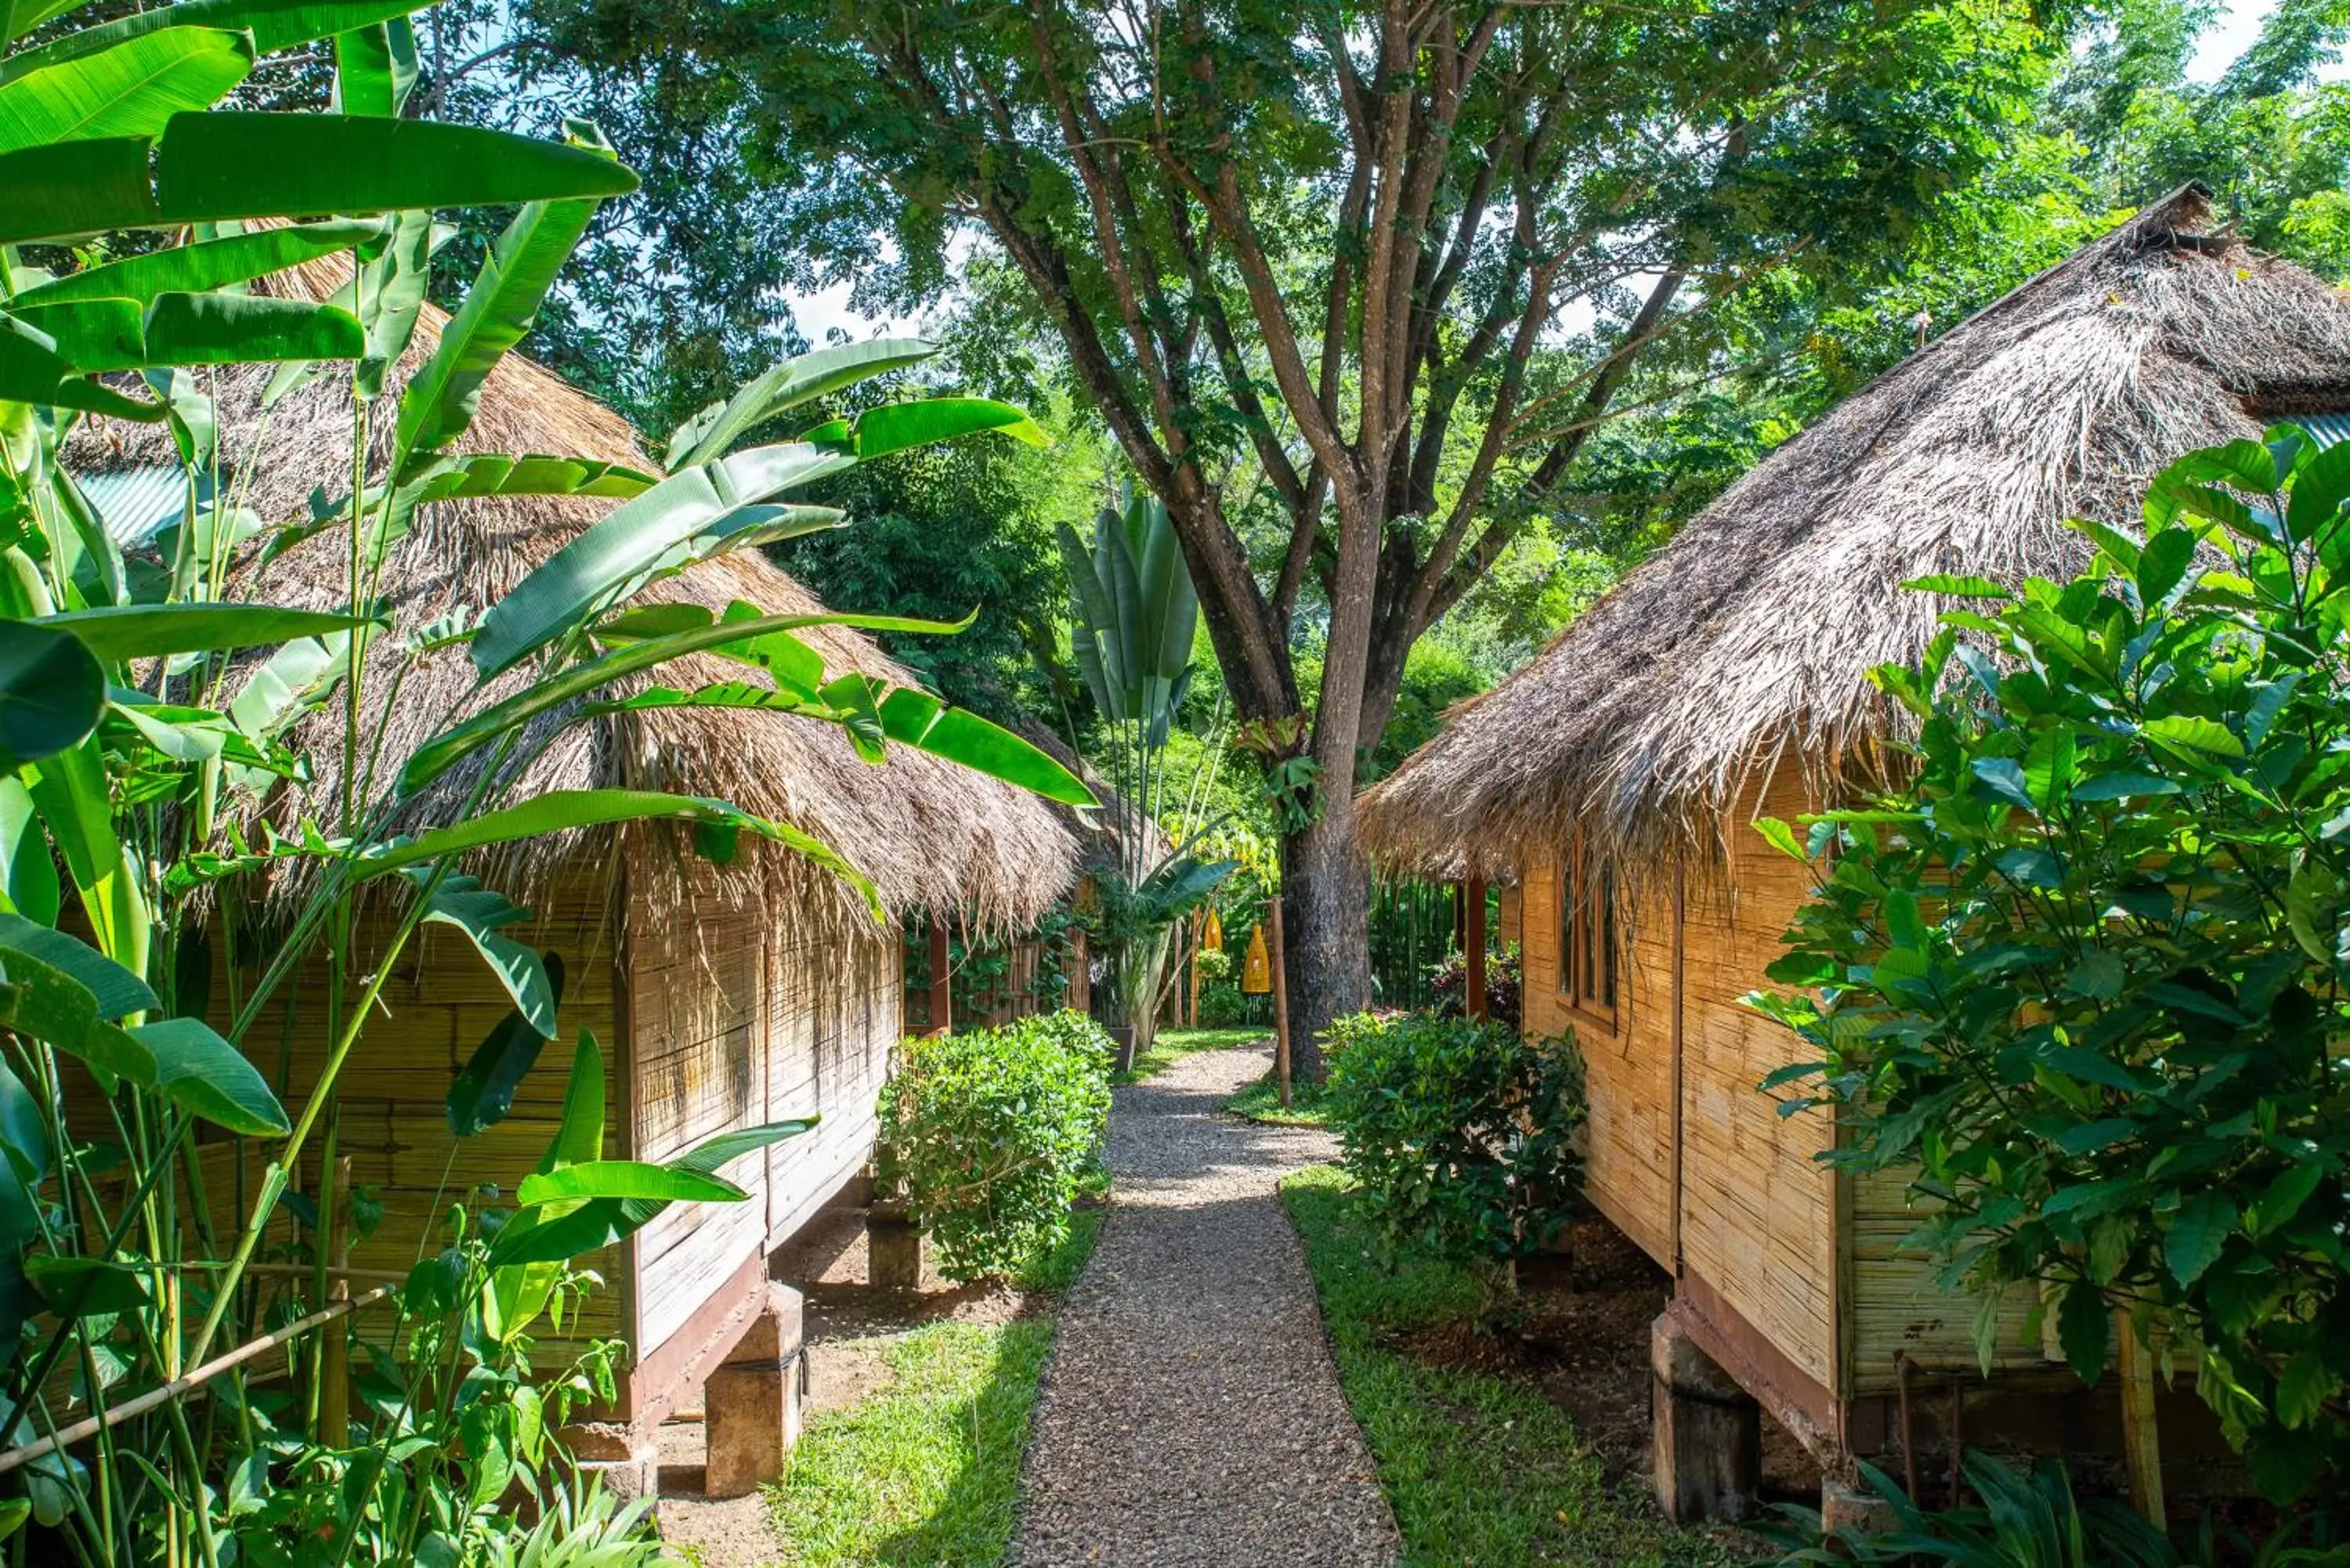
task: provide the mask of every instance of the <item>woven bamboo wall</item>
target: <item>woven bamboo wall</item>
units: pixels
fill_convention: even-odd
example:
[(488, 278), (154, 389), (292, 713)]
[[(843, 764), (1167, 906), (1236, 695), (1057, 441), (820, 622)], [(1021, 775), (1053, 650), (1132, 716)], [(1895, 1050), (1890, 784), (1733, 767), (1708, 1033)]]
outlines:
[[(1752, 803), (1731, 819), (1730, 888), (1688, 899), (1683, 924), (1683, 1027), (1680, 1248), (1685, 1268), (1704, 1280), (1802, 1371), (1830, 1389), (1836, 1387), (1835, 1179), (1815, 1157), (1833, 1138), (1833, 1123), (1818, 1111), (1782, 1117), (1777, 1101), (1794, 1091), (1756, 1092), (1765, 1075), (1799, 1058), (1800, 1044), (1789, 1032), (1742, 1005), (1739, 998), (1763, 983), (1763, 971), (1782, 952), (1781, 933), (1811, 887), (1807, 871), (1744, 827)], [(1811, 808), (1797, 780), (1774, 784), (1762, 804), (1762, 814), (1792, 818)]]
[[(716, 892), (717, 871), (697, 862), (691, 902), (653, 912), (632, 907), (627, 955), (633, 1067), (632, 1157), (656, 1162), (674, 1158), (713, 1135), (766, 1121), (764, 916), (755, 905), (727, 906)], [(671, 1206), (637, 1234), (629, 1250), (636, 1287), (636, 1346), (639, 1358), (663, 1344), (764, 1241), (764, 1155), (754, 1151), (723, 1167), (717, 1174), (751, 1192), (747, 1202)]]
[[(616, 929), (602, 867), (585, 866), (558, 877), (538, 899), (531, 921), (507, 929), (518, 940), (561, 954), (566, 971), (561, 1040), (549, 1043), (504, 1122), (462, 1143), (448, 1132), (444, 1102), (449, 1086), (478, 1044), (512, 1006), (506, 993), (464, 936), (445, 925), (422, 927), (393, 968), (377, 1009), (339, 1075), (340, 1112), (336, 1151), (351, 1158), (353, 1183), (373, 1187), (385, 1212), (375, 1235), (353, 1249), (353, 1267), (406, 1272), (420, 1251), (440, 1245), (439, 1215), (459, 1200), (478, 1211), (487, 1200), (467, 1197), (466, 1185), (494, 1184), (505, 1204), (552, 1140), (567, 1080), (570, 1045), (581, 1027), (590, 1030), (603, 1047), (613, 1106), (608, 1113), (607, 1152), (619, 1153)], [(322, 945), (302, 966), (246, 1038), (247, 1052), (297, 1116), (328, 1057), (327, 960)], [(232, 1225), (275, 1148), (265, 1142), (236, 1140), (200, 1123), (203, 1167), (217, 1224)], [(552, 1369), (582, 1341), (622, 1333), (623, 1300), (618, 1251), (586, 1261), (608, 1283), (586, 1302), (574, 1336), (543, 1340), (538, 1363)], [(234, 996), (255, 977), (249, 968), (231, 981), (227, 943), (215, 938), (210, 1014), (216, 1026), (226, 1027)], [(379, 907), (359, 920), (352, 948), (362, 968), (384, 949), (392, 910)], [(313, 1136), (298, 1189), (315, 1193), (327, 1140)]]
[(1633, 888), (1619, 909), (1619, 1008), (1612, 1021), (1570, 1005), (1561, 982), (1560, 905), (1557, 867), (1545, 862), (1527, 871), (1518, 891), (1523, 939), (1524, 1028), (1538, 1038), (1573, 1032), (1586, 1061), (1589, 1110), (1586, 1188), (1597, 1208), (1664, 1267), (1673, 1267), (1672, 1186), (1672, 1052), (1674, 912), (1670, 896)]
[[(1852, 1390), (1858, 1394), (1890, 1392), (1898, 1387), (1897, 1355), (1904, 1351), (1922, 1370), (1973, 1375), (1981, 1369), (1973, 1334), (1979, 1309), (1976, 1297), (1937, 1288), (1934, 1268), (1919, 1252), (1901, 1251), (1900, 1242), (1918, 1229), (1925, 1216), (1904, 1203), (1905, 1172), (1869, 1173), (1851, 1179), (1847, 1317)], [(2037, 1293), (2027, 1284), (2011, 1288), (2001, 1301), (1993, 1367), (2012, 1370), (2044, 1370), (2050, 1363), (2039, 1335), (2028, 1330), (2028, 1316), (2036, 1303)]]
[(633, 1240), (639, 1355), (649, 1355), (686, 1325), (743, 1264), (785, 1238), (866, 1161), (871, 1151), (875, 1100), (898, 1031), (897, 934), (879, 928), (868, 937), (818, 937), (754, 904), (736, 907), (721, 895), (714, 869), (698, 865), (686, 909), (639, 909), (631, 916), (628, 956), (634, 1085), (634, 1158), (662, 1161), (722, 1131), (821, 1113), (816, 1131), (733, 1161), (719, 1173), (752, 1194), (746, 1203), (678, 1205), (658, 1217)]
[(815, 1132), (774, 1147), (767, 1152), (767, 1246), (780, 1246), (869, 1158), (877, 1128), (877, 1099), (901, 1031), (899, 952), (896, 933), (878, 931), (860, 939), (781, 942), (768, 971), (773, 1024), (768, 1067), (770, 1111), (776, 1119), (822, 1113)]

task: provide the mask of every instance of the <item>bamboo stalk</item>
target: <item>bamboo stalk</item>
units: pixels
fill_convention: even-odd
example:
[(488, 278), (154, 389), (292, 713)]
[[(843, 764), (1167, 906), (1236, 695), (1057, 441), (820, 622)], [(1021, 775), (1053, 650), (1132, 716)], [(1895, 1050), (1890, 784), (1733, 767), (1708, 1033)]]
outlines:
[(86, 1417), (29, 1445), (0, 1452), (0, 1474), (6, 1473), (182, 1397), (221, 1375), (324, 1324), (369, 1305), (393, 1293), (395, 1286), (385, 1283), (351, 1301), (335, 1303), (263, 1337), (229, 1350), (164, 1385), (109, 1408), (103, 1417)]
[[(320, 1336), (319, 1433), (328, 1448), (340, 1448), (348, 1440), (349, 1409), (348, 1334), (339, 1327)], [(336, 1205), (329, 1222), (328, 1263), (322, 1273), (326, 1278), (326, 1300), (330, 1305), (348, 1303), (351, 1293), (348, 1272), (350, 1251), (350, 1218), (349, 1193), (352, 1162), (348, 1155), (338, 1156), (335, 1168)]]

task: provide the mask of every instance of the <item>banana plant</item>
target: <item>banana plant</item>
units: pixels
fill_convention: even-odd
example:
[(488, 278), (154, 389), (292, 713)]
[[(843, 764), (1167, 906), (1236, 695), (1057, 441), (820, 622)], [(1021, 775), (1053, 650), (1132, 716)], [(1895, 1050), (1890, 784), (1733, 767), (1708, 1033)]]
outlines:
[(489, 1247), (484, 1296), (485, 1325), (502, 1342), (518, 1336), (545, 1310), (564, 1265), (630, 1236), (676, 1201), (744, 1202), (749, 1193), (717, 1174), (726, 1164), (815, 1128), (816, 1116), (721, 1133), (665, 1163), (603, 1158), (607, 1090), (601, 1053), (591, 1034), (582, 1030), (576, 1045), (560, 1120), (546, 1153), (516, 1194), (520, 1208)]
[[(1099, 917), (1110, 962), (1110, 1003), (1123, 1014), (1139, 1052), (1149, 1049), (1171, 972), (1174, 932), (1183, 915), (1209, 897), (1236, 865), (1193, 855), (1197, 836), (1170, 844), (1156, 824), (1170, 805), (1166, 751), (1187, 691), (1200, 603), (1164, 503), (1128, 487), (1117, 505), (1098, 512), (1090, 551), (1066, 523), (1055, 533), (1071, 592), (1072, 651), (1106, 732), (1104, 756), (1115, 793), (1117, 868), (1101, 885)], [(1222, 746), (1212, 744), (1188, 781), (1182, 821), (1199, 823), (1199, 805), (1221, 763)]]

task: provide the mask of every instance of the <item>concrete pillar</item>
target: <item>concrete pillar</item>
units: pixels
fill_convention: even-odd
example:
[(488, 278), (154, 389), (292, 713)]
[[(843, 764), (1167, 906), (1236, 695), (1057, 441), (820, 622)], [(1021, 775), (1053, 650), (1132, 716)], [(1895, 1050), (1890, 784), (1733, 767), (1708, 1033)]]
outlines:
[(599, 1480), (610, 1494), (620, 1501), (659, 1497), (658, 1446), (650, 1434), (640, 1433), (623, 1422), (591, 1422), (567, 1428), (560, 1438), (577, 1459), (578, 1469)]
[(1829, 1475), (1823, 1480), (1821, 1490), (1822, 1526), (1832, 1535), (1845, 1531), (1859, 1536), (1877, 1536), (1893, 1532), (1900, 1527), (1899, 1516), (1891, 1503), (1870, 1489)]
[(902, 1202), (876, 1202), (868, 1210), (868, 1284), (879, 1289), (919, 1290), (922, 1287), (927, 1248), (925, 1236), (911, 1223)]
[(1700, 1349), (1670, 1307), (1652, 1324), (1652, 1364), (1654, 1399), (1654, 1480), (1659, 1505), (1678, 1523), (1741, 1519), (1754, 1510), (1761, 1482), (1761, 1406)]
[(799, 1438), (804, 1374), (802, 1296), (789, 1286), (770, 1282), (763, 1308), (724, 1364), (705, 1381), (703, 1397), (706, 1461), (704, 1494), (712, 1499), (740, 1498), (781, 1477), (787, 1454)]

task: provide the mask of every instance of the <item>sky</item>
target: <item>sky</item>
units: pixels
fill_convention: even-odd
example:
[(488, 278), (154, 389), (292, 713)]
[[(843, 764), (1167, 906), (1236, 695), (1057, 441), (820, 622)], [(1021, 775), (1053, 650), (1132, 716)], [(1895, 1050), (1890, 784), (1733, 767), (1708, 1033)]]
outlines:
[[(850, 285), (845, 283), (818, 292), (791, 296), (789, 303), (801, 331), (812, 345), (822, 345), (836, 327), (856, 339), (911, 331), (919, 326), (915, 320), (868, 317), (849, 306)], [(2202, 82), (2215, 80), (2254, 38), (2275, 0), (2239, 0), (2215, 20), (2198, 41), (2197, 51), (2187, 70), (2190, 79)], [(2339, 64), (2324, 73), (2330, 78), (2341, 78), (2346, 68)]]

